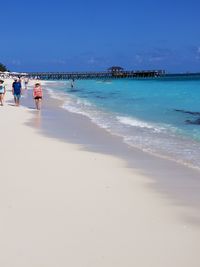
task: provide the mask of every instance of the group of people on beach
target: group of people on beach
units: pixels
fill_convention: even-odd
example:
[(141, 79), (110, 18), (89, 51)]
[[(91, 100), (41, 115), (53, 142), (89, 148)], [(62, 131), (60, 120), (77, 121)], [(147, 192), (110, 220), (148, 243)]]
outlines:
[[(15, 78), (13, 83), (12, 84), (12, 93), (14, 97), (14, 101), (16, 106), (19, 106), (22, 93), (22, 82), (20, 76), (19, 78)], [(36, 109), (39, 110), (41, 109), (41, 104), (43, 96), (43, 91), (40, 83), (36, 82), (33, 89), (33, 96), (35, 103)], [(3, 106), (6, 92), (6, 88), (3, 80), (0, 80), (0, 105)], [(25, 80), (25, 91), (27, 88), (28, 82), (29, 81)]]

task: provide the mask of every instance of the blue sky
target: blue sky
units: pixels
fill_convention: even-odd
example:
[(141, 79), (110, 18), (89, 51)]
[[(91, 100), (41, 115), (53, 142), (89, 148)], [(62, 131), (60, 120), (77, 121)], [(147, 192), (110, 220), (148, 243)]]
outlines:
[(103, 70), (113, 65), (119, 65), (127, 69), (164, 69), (171, 72), (200, 71), (200, 1), (194, 0), (187, 1), (171, 0), (167, 1), (149, 0), (121, 0), (103, 0), (99, 1), (83, 0), (32, 1), (31, 2), (22, 0), (15, 1), (14, 0), (1, 2), (1, 21), (0, 62), (4, 63), (13, 71), (50, 71)]

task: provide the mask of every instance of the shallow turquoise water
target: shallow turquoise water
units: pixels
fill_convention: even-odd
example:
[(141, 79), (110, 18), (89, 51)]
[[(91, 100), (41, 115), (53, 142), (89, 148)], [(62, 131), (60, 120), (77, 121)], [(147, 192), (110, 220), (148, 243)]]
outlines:
[[(138, 148), (170, 158), (196, 167), (200, 167), (200, 126), (194, 123), (200, 118), (200, 114), (194, 114), (189, 112), (200, 112), (200, 80), (183, 80), (179, 79), (160, 80), (156, 79), (148, 80), (118, 80), (100, 81), (90, 80), (76, 81), (73, 90), (70, 86), (70, 82), (61, 83), (54, 91), (65, 99), (65, 104), (63, 107), (69, 111), (79, 113), (90, 117), (92, 121), (105, 128), (114, 134), (122, 136), (125, 142)], [(192, 122), (187, 124), (186, 120)]]

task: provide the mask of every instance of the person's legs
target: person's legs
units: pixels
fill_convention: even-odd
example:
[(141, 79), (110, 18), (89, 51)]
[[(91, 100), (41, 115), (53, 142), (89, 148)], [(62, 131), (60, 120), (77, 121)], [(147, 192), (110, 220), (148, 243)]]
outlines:
[(3, 100), (4, 103), (5, 96), (5, 92), (2, 96)]
[(16, 106), (19, 106), (19, 99), (17, 95), (16, 100)]
[(0, 105), (3, 106), (3, 94), (0, 94)]
[(17, 98), (14, 94), (14, 100), (16, 106), (17, 104)]
[(38, 109), (38, 100), (39, 99), (35, 98), (35, 103), (37, 111)]
[(39, 98), (35, 98), (35, 101), (36, 109), (39, 110), (41, 109), (41, 100), (43, 99)]
[(40, 110), (41, 109), (41, 105), (42, 99), (40, 99), (42, 98), (38, 99), (38, 109)]
[(19, 106), (20, 102), (20, 95), (16, 95), (15, 98), (16, 107), (17, 106)]

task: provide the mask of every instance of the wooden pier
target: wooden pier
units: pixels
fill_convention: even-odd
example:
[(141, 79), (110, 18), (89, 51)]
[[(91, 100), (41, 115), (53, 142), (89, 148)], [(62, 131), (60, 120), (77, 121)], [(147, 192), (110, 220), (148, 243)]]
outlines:
[(80, 79), (78, 80), (85, 79), (105, 79), (105, 80), (110, 79), (114, 79), (135, 78), (150, 78), (162, 76), (165, 72), (161, 70), (153, 70), (151, 71), (123, 71), (115, 72), (111, 71), (101, 72), (32, 72), (27, 74), (27, 76), (31, 78), (35, 78), (43, 80), (75, 80)]

